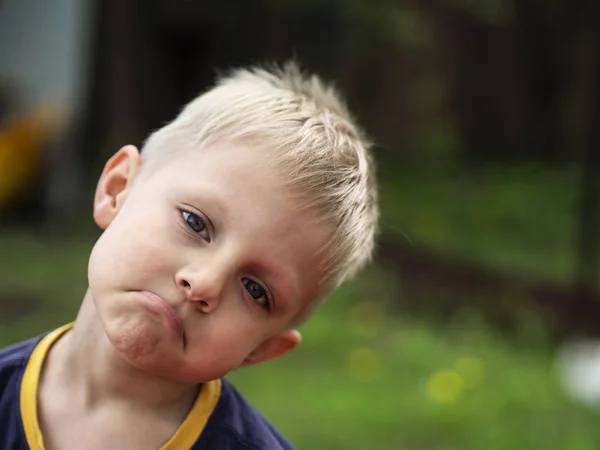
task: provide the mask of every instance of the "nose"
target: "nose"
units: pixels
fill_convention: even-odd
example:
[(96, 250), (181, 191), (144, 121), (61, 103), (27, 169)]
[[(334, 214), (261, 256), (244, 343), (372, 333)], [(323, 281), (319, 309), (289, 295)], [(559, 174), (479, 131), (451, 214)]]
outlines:
[(223, 288), (224, 284), (224, 277), (219, 275), (211, 270), (204, 270), (196, 268), (187, 268), (178, 272), (175, 278), (176, 283), (179, 289), (184, 292), (186, 300), (194, 303), (199, 310), (204, 313), (209, 313), (214, 311), (218, 306)]

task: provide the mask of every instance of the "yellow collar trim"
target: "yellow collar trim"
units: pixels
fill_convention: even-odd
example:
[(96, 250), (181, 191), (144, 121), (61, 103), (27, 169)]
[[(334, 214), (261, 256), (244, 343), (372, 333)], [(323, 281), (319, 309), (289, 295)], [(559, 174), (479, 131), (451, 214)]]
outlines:
[(159, 450), (178, 450), (190, 448), (195, 444), (205, 427), (208, 420), (215, 408), (220, 397), (222, 387), (221, 380), (217, 379), (202, 385), (200, 392), (192, 408), (181, 425), (175, 433)]
[[(31, 355), (24, 372), (20, 393), (20, 410), (27, 442), (31, 450), (44, 450), (43, 438), (38, 420), (37, 407), (38, 387), (44, 361), (52, 345), (65, 333), (73, 327), (73, 322), (60, 328), (46, 335), (36, 346)], [(220, 397), (222, 387), (221, 380), (217, 379), (208, 383), (203, 384), (199, 394), (192, 408), (183, 422), (173, 436), (159, 450), (175, 450), (192, 447), (201, 434)]]
[(31, 450), (44, 450), (43, 439), (38, 421), (37, 406), (37, 398), (39, 381), (44, 361), (47, 354), (50, 348), (58, 339), (61, 336), (73, 326), (73, 323), (62, 327), (46, 335), (36, 346), (31, 355), (28, 363), (25, 369), (20, 390), (20, 410), (27, 442)]

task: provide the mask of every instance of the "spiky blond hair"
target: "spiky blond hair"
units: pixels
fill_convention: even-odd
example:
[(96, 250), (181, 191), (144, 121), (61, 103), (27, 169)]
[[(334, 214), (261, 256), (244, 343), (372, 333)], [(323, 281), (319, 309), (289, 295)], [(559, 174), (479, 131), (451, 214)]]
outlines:
[(165, 140), (171, 143), (170, 148), (184, 149), (206, 147), (214, 143), (231, 142), (265, 146), (273, 150), (274, 158), (273, 164), (286, 168), (289, 182), (302, 196), (307, 206), (317, 208), (322, 218), (335, 226), (335, 232), (325, 252), (326, 261), (323, 273), (329, 289), (334, 288), (353, 275), (370, 260), (373, 249), (378, 213), (374, 169), (370, 154), (370, 144), (365, 140), (341, 98), (332, 86), (326, 85), (319, 77), (304, 75), (295, 63), (289, 63), (282, 67), (241, 69), (219, 79), (215, 87), (191, 101), (175, 120), (150, 136), (142, 152), (144, 158), (151, 159), (153, 153), (157, 153)]

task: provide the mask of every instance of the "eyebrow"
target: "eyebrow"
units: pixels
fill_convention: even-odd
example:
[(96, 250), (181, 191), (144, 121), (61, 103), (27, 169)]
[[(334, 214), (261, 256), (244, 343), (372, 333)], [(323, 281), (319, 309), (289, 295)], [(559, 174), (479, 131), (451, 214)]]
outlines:
[[(187, 188), (183, 193), (190, 201), (192, 205), (208, 202), (210, 213), (209, 219), (216, 226), (231, 219), (231, 214), (229, 209), (227, 206), (226, 196), (221, 193), (210, 183), (203, 183), (199, 186), (207, 193), (201, 195), (197, 193), (198, 185), (197, 185), (192, 188)], [(209, 211), (205, 211), (204, 207), (200, 210), (207, 215)], [(212, 217), (216, 211), (216, 220)]]

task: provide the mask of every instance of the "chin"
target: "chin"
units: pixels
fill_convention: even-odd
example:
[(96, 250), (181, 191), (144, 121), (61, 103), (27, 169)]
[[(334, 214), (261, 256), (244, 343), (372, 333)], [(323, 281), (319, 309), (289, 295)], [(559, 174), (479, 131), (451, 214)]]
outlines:
[(199, 352), (197, 351), (186, 353), (184, 357), (178, 361), (178, 364), (174, 364), (168, 367), (168, 372), (167, 377), (181, 382), (198, 384), (205, 383), (221, 378), (237, 368), (240, 364), (235, 364), (235, 362), (228, 358), (224, 358), (222, 352), (211, 352), (208, 348), (206, 352)]
[(181, 350), (159, 322), (143, 316), (125, 320), (121, 319), (112, 321), (105, 328), (108, 337), (116, 351), (127, 361), (140, 368), (148, 367), (157, 369), (161, 366), (167, 367), (174, 364), (177, 356)]

